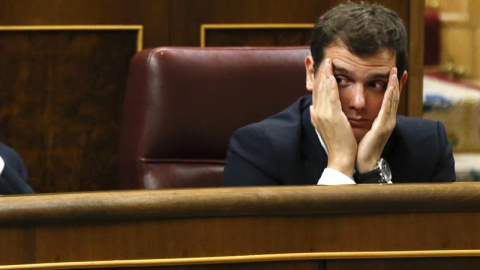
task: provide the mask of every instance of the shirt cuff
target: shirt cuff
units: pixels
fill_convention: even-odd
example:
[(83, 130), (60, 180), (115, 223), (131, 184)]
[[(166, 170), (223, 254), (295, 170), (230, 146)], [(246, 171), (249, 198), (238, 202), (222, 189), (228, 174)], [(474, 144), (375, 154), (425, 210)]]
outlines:
[(325, 168), (317, 184), (318, 185), (347, 185), (356, 184), (354, 180), (340, 172), (334, 169), (329, 168)]

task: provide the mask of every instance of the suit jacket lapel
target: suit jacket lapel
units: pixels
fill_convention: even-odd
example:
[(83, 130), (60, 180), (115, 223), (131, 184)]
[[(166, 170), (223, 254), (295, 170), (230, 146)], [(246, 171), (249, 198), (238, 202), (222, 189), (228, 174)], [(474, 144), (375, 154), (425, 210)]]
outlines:
[(313, 126), (311, 123), (309, 106), (311, 105), (311, 100), (302, 110), (302, 131), (301, 148), (302, 154), (305, 158), (305, 170), (310, 182), (313, 184), (316, 184), (327, 165), (328, 161), (328, 157), (320, 142)]
[(398, 131), (398, 118), (397, 120), (397, 125), (392, 132), (388, 140), (386, 145), (383, 150), (381, 156), (389, 162), (390, 162), (390, 159), (394, 158), (395, 147), (398, 141), (399, 136)]

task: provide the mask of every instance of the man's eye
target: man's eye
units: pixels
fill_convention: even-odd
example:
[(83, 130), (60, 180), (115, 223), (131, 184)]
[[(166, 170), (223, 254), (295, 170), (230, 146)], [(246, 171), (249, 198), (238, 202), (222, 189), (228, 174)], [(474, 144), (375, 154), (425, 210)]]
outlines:
[(371, 88), (373, 88), (375, 90), (382, 91), (386, 90), (386, 86), (387, 86), (385, 82), (381, 81), (373, 81), (375, 82), (370, 82), (368, 86)]
[(342, 86), (347, 84), (348, 82), (346, 78), (342, 77), (336, 77), (336, 81), (339, 86)]

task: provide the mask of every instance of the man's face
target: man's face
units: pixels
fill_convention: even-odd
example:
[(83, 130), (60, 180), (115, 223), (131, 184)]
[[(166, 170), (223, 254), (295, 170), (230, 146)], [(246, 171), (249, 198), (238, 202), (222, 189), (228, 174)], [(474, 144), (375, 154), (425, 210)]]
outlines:
[[(353, 54), (342, 44), (333, 44), (326, 48), (324, 59), (329, 58), (332, 60), (333, 73), (337, 81), (339, 92), (339, 96), (343, 112), (346, 116), (353, 130), (357, 143), (361, 140), (370, 129), (380, 110), (388, 82), (390, 70), (396, 65), (396, 54), (388, 50), (384, 50), (371, 56), (365, 57), (360, 57)], [(311, 87), (318, 87), (321, 78), (320, 73), (323, 69), (325, 59), (319, 67), (312, 81)], [(309, 88), (308, 77), (307, 78), (307, 88)], [(307, 77), (309, 72), (307, 67)]]

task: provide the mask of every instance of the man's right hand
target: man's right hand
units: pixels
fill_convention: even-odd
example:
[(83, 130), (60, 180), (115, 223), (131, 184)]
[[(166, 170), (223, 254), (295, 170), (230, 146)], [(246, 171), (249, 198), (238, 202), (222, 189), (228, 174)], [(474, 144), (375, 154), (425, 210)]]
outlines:
[(345, 114), (343, 113), (339, 97), (338, 86), (333, 75), (331, 58), (325, 58), (323, 65), (317, 73), (317, 76), (321, 76), (319, 80), (315, 80), (312, 93), (313, 103), (310, 107), (311, 120), (312, 124), (321, 135), (324, 142), (327, 148), (329, 156), (328, 161), (328, 168), (334, 169), (344, 174), (353, 179), (353, 174), (358, 146), (352, 129)]

